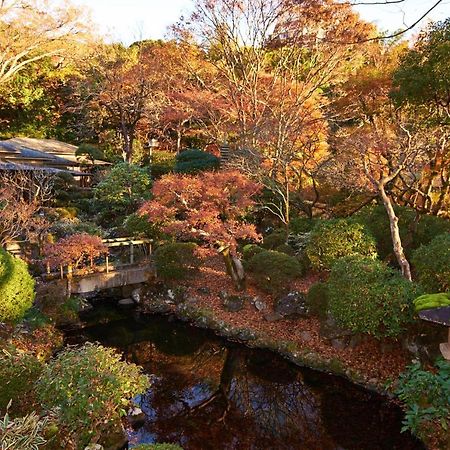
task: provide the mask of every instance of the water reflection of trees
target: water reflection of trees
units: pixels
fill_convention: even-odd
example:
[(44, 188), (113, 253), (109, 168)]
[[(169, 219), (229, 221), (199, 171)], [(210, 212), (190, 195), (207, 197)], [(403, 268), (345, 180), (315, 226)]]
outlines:
[(279, 367), (274, 368), (272, 360), (270, 373), (267, 367), (268, 361), (254, 361), (247, 350), (237, 347), (226, 348), (215, 345), (207, 345), (202, 347), (189, 358), (170, 358), (163, 354), (155, 354), (155, 348), (149, 348), (151, 363), (156, 370), (155, 360), (164, 374), (164, 383), (157, 383), (142, 399), (143, 407), (152, 418), (147, 425), (148, 431), (157, 435), (159, 441), (181, 442), (186, 449), (317, 449), (334, 448), (323, 437), (320, 414), (320, 397), (304, 385), (300, 373), (279, 361)]
[(399, 418), (394, 410), (369, 393), (353, 387), (344, 381), (312, 371), (301, 371), (269, 352), (252, 351), (240, 346), (225, 346), (222, 341), (200, 331), (177, 324), (171, 324), (159, 318), (146, 318), (141, 322), (116, 321), (112, 324), (97, 326), (89, 332), (90, 338), (122, 349), (126, 358), (142, 365), (148, 374), (154, 374), (152, 388), (139, 399), (147, 418), (145, 426), (131, 434), (131, 442), (178, 442), (187, 450), (285, 450), (314, 450), (343, 449), (352, 450), (413, 449), (421, 447), (399, 434)]

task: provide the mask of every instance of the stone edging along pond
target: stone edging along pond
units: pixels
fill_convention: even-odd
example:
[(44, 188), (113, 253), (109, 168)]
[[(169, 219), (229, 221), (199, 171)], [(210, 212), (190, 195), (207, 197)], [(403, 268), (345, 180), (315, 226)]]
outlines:
[(175, 304), (171, 301), (162, 297), (154, 297), (150, 300), (144, 298), (138, 307), (139, 311), (148, 314), (171, 314), (180, 320), (187, 322), (196, 327), (210, 330), (220, 337), (254, 348), (273, 351), (299, 367), (305, 367), (341, 377), (367, 390), (393, 399), (394, 395), (387, 390), (386, 386), (380, 382), (374, 383), (366, 376), (344, 365), (338, 358), (326, 358), (315, 351), (306, 347), (299, 349), (294, 341), (276, 340), (267, 337), (249, 328), (239, 328), (215, 316), (214, 311), (194, 302), (186, 302)]

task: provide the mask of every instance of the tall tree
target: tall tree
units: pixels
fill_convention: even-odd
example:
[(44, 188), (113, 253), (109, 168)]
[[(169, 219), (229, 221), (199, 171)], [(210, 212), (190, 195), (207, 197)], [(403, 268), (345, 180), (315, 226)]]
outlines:
[(221, 93), (228, 106), (228, 119), (224, 134), (240, 148), (246, 150), (245, 163), (255, 155), (250, 173), (263, 158), (266, 171), (261, 180), (267, 180), (266, 185), (280, 200), (273, 212), (288, 226), (290, 218), (289, 206), (292, 188), (298, 190), (311, 181), (313, 170), (326, 151), (327, 124), (323, 112), (327, 102), (324, 92), (333, 84), (343, 79), (351, 66), (360, 65), (363, 50), (349, 43), (371, 34), (372, 28), (359, 20), (350, 7), (330, 0), (325, 2), (310, 0), (301, 3), (284, 0), (219, 0), (213, 1), (197, 0), (195, 11), (187, 24), (179, 24), (179, 37), (197, 41), (216, 70), (214, 84), (210, 89)]
[(86, 36), (86, 25), (87, 21), (78, 10), (67, 1), (63, 5), (57, 2), (49, 0), (2, 0), (0, 4), (0, 85), (12, 78), (23, 69), (34, 62), (50, 57), (58, 61), (73, 54), (73, 45), (78, 45), (79, 41)]

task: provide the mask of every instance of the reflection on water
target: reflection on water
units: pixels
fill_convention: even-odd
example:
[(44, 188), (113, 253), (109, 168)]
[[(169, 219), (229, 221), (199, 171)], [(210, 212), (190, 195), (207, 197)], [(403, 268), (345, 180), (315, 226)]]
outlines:
[(73, 335), (68, 337), (69, 342), (76, 342), (84, 339), (93, 340), (121, 349), (126, 359), (141, 365), (152, 378), (152, 387), (136, 400), (146, 415), (145, 425), (137, 430), (129, 430), (130, 446), (140, 443), (167, 442), (178, 443), (186, 450), (250, 450), (265, 449), (326, 450), (330, 449), (363, 450), (381, 449), (392, 450), (422, 449), (410, 436), (400, 433), (401, 412), (378, 397), (338, 378), (304, 369), (300, 369), (271, 353), (248, 349), (242, 346), (227, 343), (205, 331), (163, 317), (149, 316), (119, 318), (111, 322), (89, 327), (83, 330), (83, 336)]

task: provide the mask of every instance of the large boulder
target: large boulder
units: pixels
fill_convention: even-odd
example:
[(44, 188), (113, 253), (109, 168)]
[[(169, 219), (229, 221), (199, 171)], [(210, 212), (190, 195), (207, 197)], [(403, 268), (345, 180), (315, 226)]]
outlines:
[(339, 349), (343, 349), (351, 345), (352, 336), (355, 334), (350, 331), (343, 328), (338, 325), (333, 317), (329, 316), (325, 320), (321, 322), (320, 327), (320, 337), (323, 339), (328, 341), (334, 348)]
[(279, 315), (283, 317), (291, 317), (300, 316), (305, 317), (308, 313), (308, 309), (306, 303), (306, 296), (298, 291), (293, 291), (275, 301), (274, 312)]

